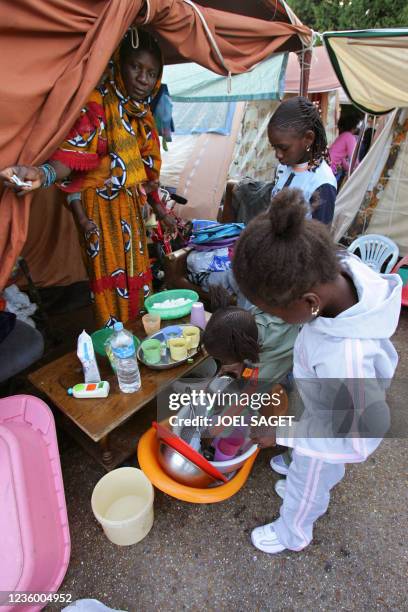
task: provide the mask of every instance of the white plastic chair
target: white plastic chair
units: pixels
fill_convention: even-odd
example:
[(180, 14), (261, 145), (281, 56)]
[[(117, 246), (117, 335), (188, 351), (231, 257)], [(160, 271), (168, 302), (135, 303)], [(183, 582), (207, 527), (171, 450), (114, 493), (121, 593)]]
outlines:
[[(348, 251), (352, 253), (359, 251), (359, 256), (364, 263), (377, 272), (390, 273), (392, 269), (398, 260), (399, 252), (398, 246), (390, 239), (384, 236), (375, 234), (369, 234), (358, 237), (348, 248)], [(384, 270), (382, 269), (386, 261), (387, 263)]]

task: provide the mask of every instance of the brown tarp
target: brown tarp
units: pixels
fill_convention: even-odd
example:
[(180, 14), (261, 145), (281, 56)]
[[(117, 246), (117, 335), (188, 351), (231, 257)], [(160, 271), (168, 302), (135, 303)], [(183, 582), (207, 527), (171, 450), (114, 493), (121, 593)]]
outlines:
[[(57, 0), (1, 0), (0, 36), (2, 41), (0, 59), (0, 169), (15, 163), (36, 164), (44, 162), (63, 138), (98, 81), (113, 51), (132, 22), (146, 25), (156, 33), (162, 42), (166, 62), (195, 61), (221, 74), (243, 72), (275, 51), (299, 50), (310, 35), (310, 30), (304, 26), (291, 24), (283, 3), (276, 0), (225, 2), (205, 2), (207, 7), (197, 6), (209, 27), (222, 55), (224, 65), (210, 43), (202, 18), (188, 0)], [(6, 281), (16, 258), (21, 251), (27, 236), (31, 195), (19, 200), (8, 190), (2, 194), (0, 204), (0, 287)], [(209, 7), (227, 6), (234, 4), (232, 12), (225, 13)], [(41, 229), (41, 198), (39, 194), (36, 209)], [(44, 261), (53, 256), (49, 252)], [(263, 14), (271, 16), (266, 21)]]

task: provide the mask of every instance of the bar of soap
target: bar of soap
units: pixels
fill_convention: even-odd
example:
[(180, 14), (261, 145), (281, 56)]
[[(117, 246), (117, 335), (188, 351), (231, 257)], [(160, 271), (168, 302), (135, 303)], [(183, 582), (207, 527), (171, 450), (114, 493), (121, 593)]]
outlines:
[(159, 302), (153, 303), (153, 308), (158, 309), (164, 309), (180, 307), (180, 306), (184, 306), (191, 303), (191, 299), (189, 299), (181, 297), (181, 298), (172, 299), (168, 299), (162, 302)]

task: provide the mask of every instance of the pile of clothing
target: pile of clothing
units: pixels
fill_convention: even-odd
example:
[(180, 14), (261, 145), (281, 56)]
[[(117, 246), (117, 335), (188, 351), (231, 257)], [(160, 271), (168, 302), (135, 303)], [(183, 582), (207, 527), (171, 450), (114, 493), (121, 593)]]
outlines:
[(191, 282), (207, 289), (209, 284), (219, 284), (216, 282), (209, 282), (211, 275), (223, 273), (227, 271), (231, 268), (231, 263), (233, 247), (240, 234), (245, 226), (238, 223), (220, 224), (214, 221), (200, 220), (193, 220), (193, 231), (188, 245), (194, 248), (189, 254), (187, 260), (188, 275)]
[(34, 321), (31, 317), (37, 309), (36, 304), (32, 304), (28, 296), (15, 285), (10, 285), (4, 291), (0, 299), (0, 383), (4, 382), (21, 372), (41, 358), (44, 352), (44, 341), (42, 335), (35, 327)]
[(214, 221), (200, 220), (194, 220), (192, 234), (188, 245), (194, 248), (189, 254), (187, 260), (187, 271), (189, 282), (198, 285), (207, 291), (211, 285), (222, 285), (230, 294), (235, 294), (237, 288), (232, 275), (231, 267), (233, 250), (235, 243), (245, 226), (241, 223), (231, 223), (221, 224)]
[(11, 285), (4, 289), (2, 297), (5, 302), (5, 310), (11, 313), (14, 313), (19, 320), (35, 328), (35, 321), (31, 318), (37, 309), (37, 305), (31, 302), (27, 294), (22, 292), (16, 285)]

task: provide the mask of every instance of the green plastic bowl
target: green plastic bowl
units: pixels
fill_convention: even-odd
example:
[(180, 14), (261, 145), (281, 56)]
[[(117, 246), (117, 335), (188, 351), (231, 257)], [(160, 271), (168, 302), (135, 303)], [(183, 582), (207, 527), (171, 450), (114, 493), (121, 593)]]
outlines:
[[(94, 349), (97, 354), (101, 356), (106, 357), (106, 353), (104, 344), (109, 337), (113, 334), (113, 329), (104, 328), (99, 330), (98, 330), (91, 334), (91, 337)], [(137, 350), (141, 342), (134, 334), (133, 336), (135, 348)]]
[[(191, 313), (192, 305), (199, 300), (199, 295), (194, 290), (175, 289), (173, 290), (169, 290), (154, 294), (150, 296), (145, 300), (144, 305), (148, 313), (159, 315), (162, 320), (169, 320), (184, 317)], [(159, 302), (163, 302), (169, 299), (176, 299), (178, 298), (183, 298), (191, 300), (190, 303), (182, 306), (164, 309), (154, 307), (153, 304)]]

